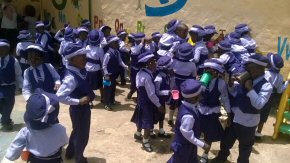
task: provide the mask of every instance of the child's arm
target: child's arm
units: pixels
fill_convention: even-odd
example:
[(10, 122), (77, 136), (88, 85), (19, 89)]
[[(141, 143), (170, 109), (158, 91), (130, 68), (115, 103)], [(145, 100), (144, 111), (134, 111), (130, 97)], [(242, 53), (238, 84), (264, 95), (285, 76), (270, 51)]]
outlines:
[(60, 42), (64, 40), (63, 35), (63, 34), (62, 30), (57, 30), (59, 31), (55, 34), (54, 38)]
[(120, 45), (119, 51), (120, 50), (122, 52), (129, 53), (130, 52), (130, 48), (129, 50), (125, 45), (125, 42), (124, 41), (120, 41), (119, 45)]
[(194, 56), (194, 62), (197, 63), (199, 62), (201, 53), (203, 49), (203, 47), (201, 46), (198, 47), (198, 45), (195, 49)]
[(183, 136), (190, 142), (195, 145), (199, 147), (204, 148), (208, 145), (207, 144), (195, 137), (194, 132), (192, 129), (195, 122), (195, 120), (192, 115), (184, 115), (181, 120), (181, 124), (180, 128), (179, 128)]
[(143, 46), (143, 43), (140, 43), (140, 44), (136, 46), (132, 46), (131, 49), (131, 55), (136, 55), (140, 54), (141, 50)]
[(46, 44), (47, 46), (48, 38), (46, 34), (43, 34), (41, 39), (40, 44), (42, 48), (45, 48)]
[(228, 91), (225, 81), (221, 79), (219, 79), (218, 88), (221, 94), (221, 101), (225, 109), (228, 114), (231, 112), (229, 99), (228, 95)]
[(27, 68), (24, 72), (24, 78), (23, 82), (22, 93), (24, 97), (25, 100), (27, 101), (31, 95), (32, 94), (31, 89), (32, 91), (32, 87), (31, 84), (29, 80), (29, 73), (28, 75), (29, 71)]
[(45, 67), (46, 65), (49, 70), (51, 74), (55, 84), (55, 86), (54, 90), (56, 90), (56, 92), (59, 88), (61, 84), (60, 77), (56, 70), (55, 69), (51, 64), (47, 63), (46, 62)]
[(14, 68), (15, 66), (15, 74), (16, 84), (17, 88), (22, 88), (23, 86), (23, 85), (22, 70), (17, 59), (15, 59)]
[(245, 83), (245, 87), (248, 91), (247, 95), (250, 99), (252, 107), (253, 106), (257, 109), (261, 110), (268, 101), (271, 95), (273, 89), (271, 84), (268, 82), (263, 85), (260, 91), (261, 92), (257, 92), (253, 89), (252, 88), (252, 82), (251, 80), (247, 80)]
[(79, 105), (80, 101), (80, 99), (71, 98), (70, 95), (74, 90), (76, 88), (77, 84), (73, 76), (69, 75), (68, 75), (64, 78), (63, 82), (60, 87), (56, 94), (57, 97), (59, 101), (65, 104), (70, 105)]
[(106, 53), (104, 56), (103, 64), (102, 67), (104, 74), (104, 76), (106, 76), (110, 75), (107, 69), (107, 66), (110, 59), (110, 57), (109, 53)]
[(222, 63), (222, 64), (226, 64), (230, 58), (230, 56), (229, 55), (225, 53), (226, 54), (222, 54), (219, 58), (213, 58), (215, 59)]
[[(278, 79), (276, 87), (277, 91), (277, 93), (281, 93), (285, 91), (289, 84), (289, 81), (290, 79), (286, 79), (288, 80), (283, 84), (283, 76), (281, 74), (277, 74), (277, 79), (278, 77), (277, 81)], [(273, 87), (275, 87), (274, 85)]]
[(160, 101), (159, 103), (159, 98), (156, 96), (154, 83), (152, 83), (151, 79), (145, 78), (145, 89), (148, 97), (154, 105), (158, 108), (162, 107), (161, 106)]
[(119, 65), (126, 69), (128, 69), (128, 67), (123, 61), (121, 57), (121, 54), (119, 53), (118, 52), (119, 56), (118, 54)]
[(28, 130), (25, 126), (25, 128), (22, 128), (18, 133), (13, 141), (10, 145), (8, 149), (7, 150), (5, 157), (6, 158), (11, 161), (13, 161), (19, 158), (23, 149), (25, 148), (27, 144), (25, 143), (27, 143), (26, 136), (28, 132)]

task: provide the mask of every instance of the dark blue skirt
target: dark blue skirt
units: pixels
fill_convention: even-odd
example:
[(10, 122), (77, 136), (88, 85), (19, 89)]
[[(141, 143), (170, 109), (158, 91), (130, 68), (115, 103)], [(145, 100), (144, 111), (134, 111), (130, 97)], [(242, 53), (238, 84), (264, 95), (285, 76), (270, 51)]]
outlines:
[(153, 129), (155, 123), (156, 125), (159, 120), (160, 114), (155, 106), (156, 105), (137, 105), (133, 114), (132, 119), (131, 117), (131, 122), (135, 123), (137, 127), (137, 128), (144, 129)]
[(194, 145), (193, 144), (187, 145), (177, 143), (173, 142), (175, 143), (172, 143), (171, 148), (172, 149), (174, 153), (171, 158), (166, 162), (168, 163), (198, 163), (197, 154), (197, 147)]
[(103, 77), (102, 70), (98, 70), (100, 71), (94, 71), (90, 72), (90, 70), (87, 74), (86, 79), (93, 90), (96, 90), (102, 88), (103, 86), (102, 81), (103, 83)]
[(219, 120), (219, 118), (221, 114), (219, 113), (212, 113), (214, 114), (204, 115), (200, 114), (200, 122), (201, 132), (204, 133), (204, 140), (208, 142), (213, 142), (220, 141), (224, 134), (224, 129), (223, 129), (221, 124)]

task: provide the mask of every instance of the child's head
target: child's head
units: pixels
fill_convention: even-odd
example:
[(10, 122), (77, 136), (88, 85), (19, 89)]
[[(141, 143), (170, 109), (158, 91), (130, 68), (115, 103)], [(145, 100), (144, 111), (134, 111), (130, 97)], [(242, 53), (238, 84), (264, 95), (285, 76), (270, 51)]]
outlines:
[(134, 38), (134, 34), (132, 33), (131, 32), (128, 36), (128, 42), (132, 44), (136, 43), (135, 42)]
[(108, 37), (107, 38), (107, 43), (108, 47), (112, 48), (113, 49), (119, 49), (120, 45), (119, 44), (120, 39), (116, 36), (112, 35)]
[(180, 43), (180, 47), (179, 45), (175, 53), (175, 58), (178, 60), (180, 60), (184, 62), (191, 62), (193, 60), (194, 56), (194, 48), (191, 44), (187, 43), (182, 43), (181, 45)]
[(235, 32), (239, 33), (241, 36), (249, 34), (249, 32), (252, 30), (247, 26), (249, 25), (242, 23), (244, 24), (239, 24), (235, 26)]
[(74, 29), (69, 26), (67, 26), (66, 28), (65, 26), (64, 33), (64, 39), (67, 41), (72, 41), (72, 42), (75, 40), (75, 36)]
[(9, 55), (10, 45), (9, 41), (5, 39), (0, 39), (0, 57), (4, 57), (8, 55)]
[(68, 43), (66, 47), (64, 49), (63, 56), (68, 60), (69, 64), (70, 65), (75, 67), (79, 69), (84, 69), (87, 62), (86, 55), (88, 51), (79, 44), (77, 43)]
[(44, 25), (43, 21), (37, 21), (35, 24), (35, 28), (38, 34), (39, 33), (41, 34), (44, 33), (45, 29), (45, 25)]
[(193, 25), (189, 30), (189, 34), (191, 38), (192, 41), (195, 42), (202, 40), (203, 37), (205, 33), (204, 29), (200, 26), (198, 25)]
[(40, 45), (36, 44), (31, 44), (33, 45), (29, 45), (24, 51), (25, 55), (25, 57), (28, 61), (29, 64), (34, 68), (35, 68), (42, 64), (45, 59), (46, 55), (46, 53), (42, 47)]
[(163, 36), (159, 33), (161, 32), (155, 32), (151, 34), (152, 40), (156, 43), (157, 43), (161, 40), (159, 39)]
[(156, 70), (156, 61), (154, 57), (154, 54), (153, 54), (149, 52), (145, 52), (141, 54), (138, 57), (138, 65), (143, 68), (146, 68), (153, 72), (154, 71)]
[(84, 27), (88, 29), (89, 30), (91, 30), (91, 22), (87, 19), (85, 19), (81, 21), (81, 27)]
[(106, 37), (107, 37), (111, 35), (110, 31), (111, 33), (111, 27), (110, 27), (106, 25), (103, 26), (99, 29), (104, 33), (105, 38)]
[(28, 41), (26, 42), (31, 42), (32, 40), (32, 34), (27, 30), (22, 30), (19, 32), (19, 36), (18, 34), (17, 39), (21, 41), (21, 42)]
[(78, 34), (78, 38), (82, 41), (85, 41), (87, 39), (88, 35), (88, 29), (85, 27), (79, 27), (77, 30)]
[(103, 33), (101, 31), (97, 30), (94, 30), (90, 31), (88, 38), (88, 41), (89, 45), (95, 46), (99, 46), (102, 41), (104, 37)]
[(215, 27), (216, 26), (210, 25), (206, 26), (205, 25), (204, 30), (205, 30), (204, 41), (210, 41), (212, 37), (216, 34), (217, 34)]
[(214, 59), (209, 59), (205, 61), (204, 64), (203, 63), (200, 67), (202, 70), (203, 68), (205, 72), (210, 73), (213, 78), (215, 78), (219, 76), (219, 74), (223, 74), (225, 71), (223, 66), (218, 60)]
[(192, 79), (188, 79), (181, 83), (180, 87), (181, 89), (181, 93), (184, 100), (185, 101), (190, 103), (195, 104), (199, 102), (201, 96), (200, 95), (202, 92), (204, 88), (201, 83), (202, 82)]
[(280, 69), (284, 67), (284, 63), (283, 59), (280, 55), (272, 53), (268, 53), (267, 56), (268, 59), (270, 64), (271, 64), (271, 65), (269, 69), (271, 71), (278, 73), (280, 72)]
[(188, 34), (188, 26), (186, 24), (182, 23), (180, 23), (177, 27), (175, 31), (175, 34), (181, 38), (184, 39), (186, 39)]
[(231, 43), (227, 40), (223, 40), (218, 43), (218, 48), (217, 53), (221, 55), (227, 52), (231, 51)]
[(28, 128), (30, 128), (34, 130), (41, 130), (47, 128), (52, 125), (57, 123), (57, 118), (59, 111), (59, 106), (57, 101), (43, 94), (39, 93), (34, 93), (36, 94), (31, 95), (27, 101), (26, 107), (26, 111), (24, 114), (24, 120)]
[(257, 54), (252, 55), (247, 58), (245, 64), (244, 62), (244, 66), (247, 72), (249, 72), (249, 73), (253, 80), (264, 74), (265, 70), (265, 69), (269, 64), (269, 60), (264, 56), (260, 54), (256, 53)]
[(128, 35), (128, 33), (126, 31), (122, 30), (120, 30), (117, 34), (117, 36), (121, 39), (119, 40), (125, 41)]
[(141, 32), (134, 34), (134, 38), (135, 44), (138, 44), (136, 45), (140, 44), (145, 37), (145, 34)]
[(171, 75), (173, 72), (172, 66), (173, 64), (173, 59), (171, 57), (167, 56), (163, 56), (159, 58), (157, 62), (157, 69), (161, 71), (164, 71), (166, 74)]

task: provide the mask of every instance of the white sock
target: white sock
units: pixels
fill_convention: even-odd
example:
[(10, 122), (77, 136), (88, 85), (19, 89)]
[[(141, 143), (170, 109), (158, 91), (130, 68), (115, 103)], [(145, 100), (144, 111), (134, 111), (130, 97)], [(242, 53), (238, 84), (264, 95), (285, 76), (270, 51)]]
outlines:
[(136, 131), (135, 133), (137, 136), (141, 136), (141, 132)]
[(143, 143), (145, 143), (149, 142), (149, 139), (147, 139), (143, 138)]
[(152, 131), (154, 130), (150, 130), (150, 135), (154, 135), (156, 134)]
[(202, 158), (208, 158), (208, 154), (204, 153), (203, 152)]
[(176, 110), (169, 110), (169, 120), (173, 120), (174, 111)]
[(160, 128), (159, 131), (160, 134), (164, 134), (165, 132), (163, 128)]

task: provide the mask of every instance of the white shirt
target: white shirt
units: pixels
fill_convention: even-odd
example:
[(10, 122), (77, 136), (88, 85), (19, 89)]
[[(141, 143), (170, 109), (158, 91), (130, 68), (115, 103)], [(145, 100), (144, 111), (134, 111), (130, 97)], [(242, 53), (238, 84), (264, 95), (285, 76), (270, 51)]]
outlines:
[(58, 30), (54, 37), (54, 38), (60, 42), (64, 41), (64, 35), (62, 31), (63, 30)]
[[(200, 140), (199, 139), (195, 137), (194, 132), (192, 129), (194, 125), (195, 121), (194, 117), (191, 115), (184, 115), (181, 120), (181, 124), (180, 128), (179, 128), (182, 134), (187, 140), (193, 144), (202, 148), (202, 146), (203, 148), (205, 143)], [(192, 104), (185, 101), (182, 101), (182, 104), (186, 105), (188, 107), (193, 110), (196, 110), (197, 112), (199, 105), (197, 104)]]
[[(156, 88), (156, 94), (160, 96), (166, 96), (170, 94), (170, 90), (160, 90), (161, 83), (164, 82), (163, 79), (163, 77), (166, 77), (166, 74), (163, 72), (159, 72), (156, 77), (154, 81)], [(166, 84), (170, 85), (170, 81), (165, 81), (169, 83)]]
[[(227, 113), (230, 113), (231, 111), (229, 99), (228, 95), (228, 91), (227, 86), (224, 80), (220, 78), (218, 78), (218, 89), (221, 94), (220, 97), (221, 102), (223, 105)], [(221, 107), (222, 106), (219, 106), (212, 108), (206, 106), (202, 106), (202, 104), (199, 109), (200, 113), (204, 115), (208, 115), (214, 113), (220, 113)], [(215, 85), (217, 78), (215, 78), (211, 80), (209, 84), (209, 91), (212, 91)]]
[[(75, 89), (77, 85), (77, 81), (73, 75), (69, 74), (67, 74), (62, 81), (62, 84), (56, 94), (60, 102), (69, 105), (79, 105), (79, 99), (77, 99), (70, 97), (71, 94)], [(67, 68), (68, 69), (75, 72), (75, 73), (83, 79), (86, 79), (84, 78), (86, 77), (81, 74), (79, 69), (75, 67), (68, 65)]]
[(136, 84), (137, 88), (144, 86), (148, 97), (153, 104), (157, 107), (159, 108), (161, 105), (159, 101), (159, 99), (156, 94), (154, 82), (153, 84), (152, 79), (152, 73), (149, 75), (150, 74), (146, 73), (151, 71), (147, 69), (147, 71), (148, 72), (145, 72), (140, 70), (137, 74), (136, 77)]
[(201, 41), (196, 42), (194, 52), (194, 59), (195, 63), (198, 63), (200, 59), (201, 54), (202, 55), (206, 55), (207, 57), (209, 52), (207, 47), (206, 46), (204, 41), (203, 40), (199, 40)]
[(273, 88), (276, 88), (277, 92), (277, 93), (281, 93), (285, 91), (288, 86), (289, 82), (287, 80), (283, 85), (283, 76), (281, 74), (269, 71), (265, 71), (265, 79), (271, 83)]
[[(34, 92), (32, 92), (32, 86), (29, 77), (29, 71), (31, 70), (33, 71), (33, 75), (36, 81), (38, 82), (39, 79), (36, 72), (36, 69), (32, 67), (28, 67), (24, 72), (24, 76), (22, 92), (23, 95), (25, 100), (27, 101), (29, 98)], [(47, 63), (45, 63), (40, 65), (36, 68), (38, 69), (40, 73), (41, 79), (43, 81), (45, 80), (45, 76), (42, 65), (43, 66), (45, 65), (48, 69), (51, 74), (55, 84), (61, 84), (60, 77), (59, 75), (51, 64)]]
[(119, 50), (122, 52), (129, 53), (130, 51), (131, 50), (127, 48), (125, 42), (121, 40), (120, 42), (119, 40), (119, 46), (120, 46)]
[[(268, 82), (264, 84), (261, 89), (259, 93), (254, 90), (253, 89), (247, 93), (247, 95), (250, 99), (251, 105), (257, 109), (259, 110), (263, 108), (264, 106), (268, 101), (271, 95), (272, 91), (272, 85)], [(234, 122), (247, 127), (253, 127), (257, 126), (260, 120), (260, 114), (255, 114), (243, 113), (240, 109), (239, 107), (233, 107), (231, 108), (234, 114), (234, 118), (233, 120)], [(240, 84), (236, 82), (235, 81), (234, 86), (235, 87), (229, 88), (229, 92), (234, 96), (238, 95), (237, 94), (237, 90), (236, 89), (238, 84)], [(258, 78), (253, 81), (253, 86), (257, 84), (258, 82), (264, 78), (264, 75)]]
[[(17, 89), (18, 88), (22, 88), (23, 87), (23, 83), (22, 72), (21, 68), (17, 59), (13, 58), (15, 59), (14, 67), (15, 71), (15, 79), (16, 81), (12, 83), (3, 83), (0, 85), (9, 85), (16, 84)], [(9, 55), (8, 55), (6, 56), (5, 56), (4, 60), (4, 64), (3, 68), (5, 68), (7, 66), (9, 59)], [(0, 69), (2, 69), (2, 65), (0, 65)], [(1, 56), (0, 58), (0, 64), (1, 62)]]
[(88, 58), (90, 58), (96, 60), (100, 60), (101, 62), (101, 65), (92, 63), (88, 62), (86, 63), (86, 67), (85, 67), (87, 71), (93, 72), (94, 71), (98, 71), (102, 69), (102, 67), (101, 66), (103, 62), (104, 54), (104, 53), (103, 49), (99, 46), (98, 47), (96, 46), (87, 45), (86, 48), (86, 50), (90, 51), (86, 54), (87, 59)]
[(7, 152), (5, 156), (8, 160), (13, 161), (19, 158), (23, 149), (25, 148), (31, 153), (36, 156), (41, 157), (47, 157), (57, 153), (59, 151), (61, 147), (65, 146), (68, 142), (68, 138), (66, 134), (66, 130), (65, 127), (60, 124), (55, 124), (43, 130), (34, 130), (27, 127), (22, 128), (18, 133), (8, 149), (7, 148)]

